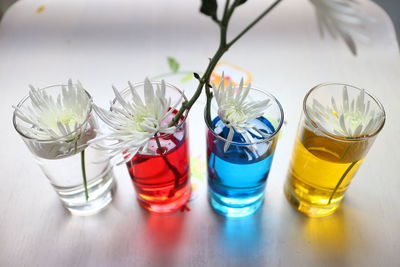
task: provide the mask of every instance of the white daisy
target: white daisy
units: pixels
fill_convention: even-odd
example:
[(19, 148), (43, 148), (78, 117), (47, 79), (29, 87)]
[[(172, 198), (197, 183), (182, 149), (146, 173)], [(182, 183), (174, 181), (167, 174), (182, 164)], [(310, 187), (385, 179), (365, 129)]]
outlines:
[(224, 152), (227, 151), (233, 138), (235, 131), (241, 134), (247, 143), (252, 143), (252, 138), (250, 132), (258, 136), (264, 137), (263, 133), (257, 129), (255, 125), (249, 123), (249, 121), (253, 120), (263, 115), (265, 110), (270, 104), (270, 99), (259, 101), (252, 101), (246, 100), (248, 94), (251, 87), (250, 83), (245, 89), (243, 86), (243, 80), (242, 78), (238, 87), (233, 87), (231, 81), (226, 89), (224, 85), (224, 75), (223, 73), (218, 89), (213, 83), (213, 90), (216, 101), (218, 105), (218, 115), (224, 124), (230, 129), (224, 147)]
[(347, 88), (346, 86), (343, 87), (342, 102), (339, 106), (335, 99), (331, 96), (331, 105), (325, 106), (313, 98), (312, 107), (308, 107), (308, 111), (319, 127), (340, 137), (354, 138), (366, 136), (376, 131), (380, 126), (385, 117), (382, 111), (376, 111), (372, 108), (369, 100), (366, 100), (364, 88), (362, 89), (356, 99), (349, 99)]
[(367, 40), (368, 38), (358, 30), (370, 19), (358, 8), (359, 2), (354, 0), (310, 0), (315, 7), (316, 15), (322, 36), (326, 29), (334, 39), (338, 36), (343, 39), (353, 54), (357, 54), (356, 46), (353, 38), (361, 40)]
[[(125, 99), (114, 86), (115, 100), (111, 105), (111, 111), (107, 111), (99, 107), (95, 106), (95, 110), (100, 117), (110, 128), (110, 132), (103, 135), (93, 141), (99, 150), (107, 150), (107, 157), (123, 157), (118, 165), (125, 163), (131, 160), (139, 150), (145, 149), (151, 138), (155, 137), (159, 134), (171, 134), (175, 132), (176, 127), (168, 125), (169, 121), (166, 120), (181, 102), (183, 95), (178, 101), (172, 105), (171, 98), (166, 99), (166, 83), (162, 80), (160, 85), (154, 90), (152, 83), (146, 78), (144, 82), (144, 100), (142, 100), (133, 85), (128, 81), (131, 95), (131, 99)], [(97, 144), (97, 140), (105, 140), (108, 144)]]

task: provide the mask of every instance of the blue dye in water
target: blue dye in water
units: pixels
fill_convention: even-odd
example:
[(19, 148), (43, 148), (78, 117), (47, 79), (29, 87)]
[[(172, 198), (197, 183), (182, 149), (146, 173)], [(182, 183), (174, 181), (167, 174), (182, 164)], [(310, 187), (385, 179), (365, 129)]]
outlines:
[[(222, 139), (215, 137), (212, 133), (208, 133), (208, 174), (210, 201), (212, 207), (219, 213), (225, 216), (232, 217), (242, 217), (252, 214), (263, 205), (265, 185), (270, 169), (276, 140), (254, 144), (253, 146), (237, 144), (238, 143), (231, 144), (225, 153), (224, 148), (225, 143)], [(271, 123), (265, 118), (260, 117), (248, 123), (253, 124), (259, 131), (263, 133), (264, 137), (250, 132), (254, 142), (260, 141), (273, 134), (275, 130)], [(214, 129), (214, 133), (226, 139), (228, 134), (229, 130), (217, 116), (212, 123)], [(235, 131), (233, 142), (245, 143), (243, 136)]]

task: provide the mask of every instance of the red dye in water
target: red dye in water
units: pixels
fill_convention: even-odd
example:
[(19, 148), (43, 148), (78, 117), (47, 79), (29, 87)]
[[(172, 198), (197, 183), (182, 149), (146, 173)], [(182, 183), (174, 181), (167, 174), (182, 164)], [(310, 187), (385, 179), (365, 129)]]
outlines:
[(156, 138), (151, 139), (147, 148), (146, 153), (140, 152), (135, 155), (130, 162), (127, 163), (128, 169), (137, 193), (139, 202), (141, 206), (153, 213), (170, 213), (175, 211), (186, 204), (190, 196), (189, 169), (189, 163), (188, 142), (186, 134), (186, 126), (184, 123), (175, 133), (162, 135), (157, 137), (159, 144), (158, 146)]

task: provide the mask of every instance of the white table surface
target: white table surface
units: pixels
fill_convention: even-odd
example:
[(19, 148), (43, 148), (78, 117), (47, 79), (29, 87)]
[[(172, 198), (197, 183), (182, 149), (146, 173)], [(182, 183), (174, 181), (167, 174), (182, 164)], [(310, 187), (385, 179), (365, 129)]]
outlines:
[[(204, 157), (205, 151), (205, 133), (200, 104), (192, 110), (190, 118), (191, 156), (197, 158), (196, 166), (204, 166), (193, 180), (198, 187), (189, 206), (191, 211), (165, 216), (150, 216), (138, 206), (129, 176), (124, 166), (116, 168), (118, 187), (114, 201), (107, 209), (97, 215), (86, 217), (71, 216), (62, 207), (56, 195), (12, 125), (12, 108), (28, 91), (28, 83), (40, 87), (65, 82), (68, 78), (79, 79), (92, 94), (99, 105), (106, 106), (112, 95), (111, 84), (123, 89), (129, 80), (140, 83), (145, 77), (168, 71), (166, 56), (176, 57), (184, 70), (202, 71), (217, 47), (218, 30), (212, 21), (198, 12), (200, 1), (90, 0), (20, 0), (8, 10), (0, 24), (0, 82), (1, 101), (0, 110), (1, 154), (0, 219), (0, 266), (400, 266), (400, 177), (399, 173), (400, 155), (398, 145), (400, 104), (400, 58), (393, 27), (387, 15), (376, 5), (366, 0), (362, 1), (364, 10), (375, 17), (375, 23), (367, 25), (365, 31), (371, 39), (368, 44), (359, 44), (359, 57), (353, 57), (342, 42), (325, 39), (320, 39), (312, 7), (307, 0), (286, 0), (229, 51), (223, 59), (252, 73), (255, 85), (272, 92), (284, 106), (286, 120), (268, 181), (264, 207), (252, 217), (241, 219), (226, 219), (214, 213), (207, 203)], [(303, 97), (308, 89), (320, 82), (337, 81), (353, 84), (370, 90), (382, 101), (387, 113), (387, 122), (349, 189), (343, 207), (336, 213), (326, 218), (310, 219), (293, 210), (282, 194)], [(234, 16), (231, 31), (236, 32), (266, 4), (260, 1), (249, 1)], [(192, 95), (196, 82), (180, 83), (180, 75), (166, 78)], [(46, 8), (40, 13), (34, 12), (42, 5)]]

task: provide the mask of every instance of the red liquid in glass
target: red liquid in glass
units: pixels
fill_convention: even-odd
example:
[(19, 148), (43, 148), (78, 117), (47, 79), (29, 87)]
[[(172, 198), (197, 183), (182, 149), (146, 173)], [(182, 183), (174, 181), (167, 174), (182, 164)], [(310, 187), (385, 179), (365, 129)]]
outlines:
[(150, 140), (147, 150), (153, 153), (143, 154), (138, 153), (131, 161), (127, 163), (128, 169), (137, 193), (138, 199), (141, 206), (153, 213), (170, 213), (176, 211), (186, 203), (190, 196), (189, 169), (189, 164), (188, 141), (186, 135), (186, 126), (183, 124), (182, 129), (178, 130), (173, 134), (159, 136), (158, 139), (163, 150), (161, 152), (155, 139)]

